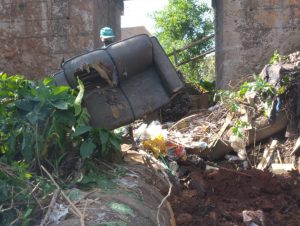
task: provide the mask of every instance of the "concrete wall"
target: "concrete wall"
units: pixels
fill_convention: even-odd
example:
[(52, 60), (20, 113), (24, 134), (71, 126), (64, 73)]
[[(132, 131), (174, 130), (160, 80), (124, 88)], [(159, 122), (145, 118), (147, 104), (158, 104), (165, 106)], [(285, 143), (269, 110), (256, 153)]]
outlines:
[(10, 74), (20, 73), (30, 78), (40, 78), (55, 72), (59, 70), (62, 58), (66, 59), (77, 54), (102, 46), (99, 36), (99, 29), (104, 26), (109, 26), (113, 28), (116, 33), (118, 39), (120, 39), (120, 32), (121, 14), (123, 11), (123, 4), (122, 0), (0, 0), (0, 49), (1, 53), (0, 62), (0, 71), (4, 71)]
[(121, 38), (122, 40), (141, 34), (146, 34), (150, 36), (152, 36), (152, 34), (143, 26), (137, 26), (135, 27), (129, 27), (121, 28)]
[(221, 88), (230, 88), (229, 83), (234, 84), (247, 75), (260, 72), (264, 65), (266, 65), (276, 49), (281, 54), (286, 54), (300, 49), (300, 0), (213, 0), (213, 5), (216, 14), (216, 66), (217, 86)]

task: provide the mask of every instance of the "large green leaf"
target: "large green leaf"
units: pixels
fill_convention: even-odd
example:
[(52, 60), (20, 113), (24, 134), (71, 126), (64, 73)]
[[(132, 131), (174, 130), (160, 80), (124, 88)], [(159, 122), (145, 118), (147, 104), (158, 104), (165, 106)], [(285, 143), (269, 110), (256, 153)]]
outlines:
[(67, 101), (63, 100), (56, 100), (58, 101), (50, 102), (52, 106), (53, 106), (58, 109), (63, 110), (67, 110), (69, 105), (69, 103)]
[(49, 99), (50, 95), (50, 91), (48, 87), (44, 85), (42, 81), (40, 81), (39, 80), (38, 85), (36, 88), (37, 93), (36, 97), (38, 97), (41, 102), (44, 103)]
[(55, 111), (54, 116), (53, 114), (53, 119), (54, 117), (55, 121), (61, 124), (67, 125), (70, 126), (74, 125), (76, 121), (76, 119), (74, 115), (71, 111)]
[(52, 83), (53, 82), (53, 78), (47, 77), (43, 79), (43, 83), (44, 85), (48, 85)]
[(5, 97), (10, 96), (11, 92), (7, 90), (2, 89), (1, 91), (0, 89), (0, 97)]
[(83, 142), (80, 147), (80, 153), (83, 159), (89, 158), (94, 151), (96, 147), (96, 146), (90, 139), (88, 140)]
[(70, 89), (69, 87), (65, 86), (58, 86), (60, 87), (55, 87), (53, 90), (53, 94), (56, 95), (63, 93), (67, 93)]
[(33, 145), (35, 140), (35, 135), (32, 130), (28, 129), (26, 129), (24, 133), (22, 143), (21, 150), (22, 154), (27, 162), (30, 162), (32, 160), (34, 152), (35, 152), (35, 146)]
[(92, 130), (92, 127), (87, 125), (83, 126), (81, 126), (75, 129), (75, 133), (74, 131), (73, 136), (79, 136)]
[(26, 99), (21, 99), (23, 100), (18, 100), (15, 102), (15, 106), (20, 109), (26, 111), (31, 111), (33, 108), (35, 104), (35, 101), (30, 100)]
[(81, 113), (80, 111), (79, 116), (77, 120), (77, 124), (80, 125), (84, 125), (89, 124), (90, 118), (90, 116), (86, 108), (84, 106), (81, 110)]
[(106, 153), (107, 151), (107, 147), (109, 139), (109, 131), (108, 131), (104, 129), (100, 129), (99, 132), (99, 136), (101, 143), (101, 148), (103, 153)]
[(44, 121), (48, 117), (51, 110), (53, 111), (53, 109), (51, 109), (46, 106), (36, 105), (33, 110), (34, 111), (30, 111), (26, 116), (26, 117), (31, 124), (36, 124), (40, 121)]
[(115, 151), (121, 151), (121, 148), (119, 139), (117, 138), (113, 135), (111, 135), (109, 141), (112, 145)]

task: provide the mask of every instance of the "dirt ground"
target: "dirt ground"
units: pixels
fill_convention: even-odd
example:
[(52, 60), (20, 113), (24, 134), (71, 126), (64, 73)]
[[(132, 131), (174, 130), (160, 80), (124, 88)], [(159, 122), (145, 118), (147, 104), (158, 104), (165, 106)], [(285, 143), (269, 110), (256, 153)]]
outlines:
[(264, 222), (266, 226), (280, 225), (291, 226), (298, 226), (300, 213), (300, 177), (298, 173), (289, 173), (285, 175), (276, 175), (266, 172), (255, 170), (242, 171), (248, 175), (248, 176), (222, 170), (215, 170), (205, 171), (194, 166), (187, 167), (191, 172), (191, 177), (194, 185), (191, 189), (179, 191), (174, 191), (170, 199), (170, 202), (174, 211), (178, 226), (235, 226), (244, 225), (242, 214), (242, 210), (261, 210), (264, 214)]

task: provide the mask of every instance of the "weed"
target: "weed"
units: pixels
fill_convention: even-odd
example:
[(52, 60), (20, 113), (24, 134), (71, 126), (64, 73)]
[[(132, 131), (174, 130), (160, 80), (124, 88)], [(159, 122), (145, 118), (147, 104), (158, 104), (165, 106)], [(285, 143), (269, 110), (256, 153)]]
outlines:
[(244, 130), (248, 125), (249, 127), (249, 123), (244, 121), (238, 120), (237, 120), (232, 128), (232, 133), (236, 136), (240, 138), (244, 138), (245, 134), (244, 135)]

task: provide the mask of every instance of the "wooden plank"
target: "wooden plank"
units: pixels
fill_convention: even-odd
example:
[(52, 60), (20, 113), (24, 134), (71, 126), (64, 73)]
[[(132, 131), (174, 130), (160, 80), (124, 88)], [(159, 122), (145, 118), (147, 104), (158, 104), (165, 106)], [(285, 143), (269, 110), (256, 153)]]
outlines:
[(222, 126), (217, 135), (213, 140), (208, 146), (208, 148), (213, 148), (216, 144), (219, 139), (221, 139), (222, 136), (225, 131), (230, 123), (232, 119), (232, 115), (230, 114), (228, 114), (223, 125)]
[(299, 137), (296, 142), (293, 148), (291, 155), (293, 155), (297, 154), (297, 153), (300, 149), (300, 137)]
[[(195, 46), (201, 44), (201, 43), (214, 37), (215, 37), (215, 34), (210, 34), (212, 35), (206, 36), (185, 46), (174, 51), (178, 52), (176, 53), (181, 52), (187, 49)], [(166, 55), (170, 56), (174, 54), (174, 53), (175, 52), (172, 52)]]
[(278, 143), (278, 140), (273, 140), (271, 143), (270, 147), (265, 148), (263, 155), (263, 156), (257, 167), (257, 169), (262, 170), (266, 169), (270, 164), (272, 159), (272, 157)]
[(179, 63), (176, 65), (178, 67), (185, 64), (190, 62), (193, 61), (197, 60), (204, 57), (209, 54), (216, 51), (214, 50), (216, 49), (211, 49), (206, 52), (190, 59)]

